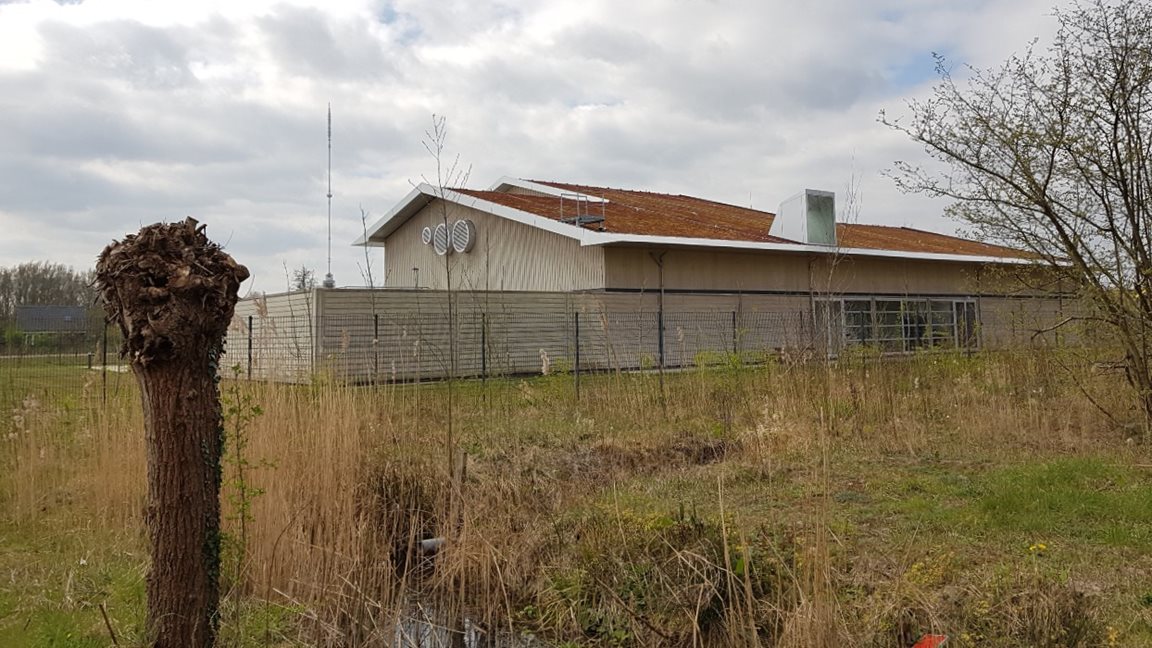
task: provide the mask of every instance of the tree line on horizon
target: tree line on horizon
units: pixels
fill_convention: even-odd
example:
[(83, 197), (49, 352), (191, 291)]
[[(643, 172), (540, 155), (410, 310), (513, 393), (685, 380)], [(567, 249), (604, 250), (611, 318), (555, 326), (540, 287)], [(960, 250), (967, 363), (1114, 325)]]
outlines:
[(46, 261), (31, 261), (8, 267), (0, 266), (0, 322), (10, 322), (15, 321), (16, 306), (33, 305), (73, 306), (88, 308), (97, 308), (97, 293), (93, 285), (94, 270), (78, 270), (63, 264)]

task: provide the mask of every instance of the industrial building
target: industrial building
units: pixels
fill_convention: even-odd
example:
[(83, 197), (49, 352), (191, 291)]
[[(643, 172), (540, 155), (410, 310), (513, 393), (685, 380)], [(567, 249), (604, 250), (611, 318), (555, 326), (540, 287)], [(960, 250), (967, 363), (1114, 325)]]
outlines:
[(237, 325), (259, 351), (268, 334), (246, 330), (260, 318), (295, 322), (298, 358), (297, 375), (325, 368), (354, 379), (364, 376), (398, 378), (527, 371), (571, 364), (582, 350), (581, 365), (596, 368), (684, 365), (699, 361), (702, 353), (836, 353), (848, 345), (869, 345), (886, 352), (909, 352), (928, 347), (999, 347), (1035, 341), (1034, 334), (1061, 315), (1067, 301), (1060, 286), (1048, 283), (1027, 252), (918, 229), (838, 222), (834, 193), (807, 189), (782, 202), (776, 214), (688, 196), (505, 178), (484, 190), (419, 185), (369, 228), (354, 245), (384, 248), (381, 289), (323, 289), (269, 297), (239, 306)]

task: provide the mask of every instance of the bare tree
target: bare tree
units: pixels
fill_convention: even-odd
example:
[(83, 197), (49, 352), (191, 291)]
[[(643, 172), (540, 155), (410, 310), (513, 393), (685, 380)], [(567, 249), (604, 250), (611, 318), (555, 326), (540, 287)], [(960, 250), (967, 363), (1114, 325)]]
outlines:
[(145, 421), (148, 476), (147, 525), (153, 563), (147, 579), (149, 633), (154, 646), (165, 648), (204, 647), (215, 644), (219, 596), (221, 460), (223, 429), (217, 382), (224, 337), (234, 312), (239, 285), (250, 273), (205, 236), (203, 227), (190, 218), (181, 223), (151, 225), (104, 248), (96, 267), (96, 285), (102, 295), (108, 319), (119, 325), (125, 339), (122, 354), (128, 358), (139, 385)]
[(910, 102), (911, 119), (880, 117), (880, 121), (920, 142), (931, 157), (945, 164), (946, 171), (935, 172), (907, 163), (897, 163), (894, 175), (902, 189), (956, 200), (948, 211), (984, 238), (1031, 251), (1047, 274), (1078, 290), (1086, 300), (1085, 318), (1101, 322), (1100, 333), (1113, 335), (1124, 355), (1127, 378), (1137, 395), (1147, 430), (1152, 429), (1152, 377), (1148, 356), (1152, 319), (1152, 39), (1152, 6), (1144, 0), (1087, 0), (1055, 13), (1060, 28), (1051, 46), (1041, 53), (1033, 46), (994, 69), (970, 69), (967, 81), (957, 80), (938, 56), (937, 65), (941, 80), (928, 100)]
[(47, 262), (26, 262), (7, 268), (0, 268), (0, 322), (11, 320), (17, 305), (46, 305), (91, 306), (94, 302), (95, 294), (92, 288), (92, 271), (76, 271), (65, 265)]
[(447, 235), (448, 253), (443, 255), (445, 289), (447, 302), (448, 335), (447, 380), (447, 411), (446, 444), (448, 451), (448, 461), (449, 475), (454, 478), (456, 474), (456, 451), (457, 441), (454, 435), (454, 383), (457, 367), (456, 329), (457, 317), (456, 287), (453, 282), (454, 270), (453, 256), (451, 252), (451, 226), (448, 200), (443, 198), (448, 190), (466, 186), (472, 167), (461, 168), (458, 154), (449, 162), (446, 157), (445, 149), (448, 135), (446, 116), (432, 114), (432, 129), (426, 130), (422, 144), (435, 162), (436, 172), (434, 182), (422, 175), (424, 183), (433, 185), (439, 199), (437, 203), (438, 209), (434, 216), (438, 225), (443, 227)]
[(312, 291), (316, 286), (315, 271), (303, 265), (291, 271), (291, 279), (289, 285), (289, 291)]

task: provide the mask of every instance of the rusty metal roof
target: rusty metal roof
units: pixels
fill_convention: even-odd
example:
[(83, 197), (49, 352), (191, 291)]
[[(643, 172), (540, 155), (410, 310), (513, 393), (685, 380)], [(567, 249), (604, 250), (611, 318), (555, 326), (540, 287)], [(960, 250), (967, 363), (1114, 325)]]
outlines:
[[(570, 219), (579, 213), (603, 218), (603, 222), (592, 222), (582, 225), (587, 229), (615, 234), (627, 234), (770, 243), (798, 243), (791, 240), (769, 235), (774, 213), (687, 196), (534, 180), (533, 183), (573, 193), (572, 198), (494, 191), (455, 189), (459, 193), (557, 221)], [(912, 228), (848, 223), (837, 223), (838, 247), (889, 251), (995, 257), (1030, 258), (1030, 253), (1010, 248)], [(576, 194), (591, 196), (591, 200), (577, 201)]]
[[(603, 231), (620, 234), (631, 234), (744, 241), (788, 243), (792, 241), (770, 235), (768, 231), (773, 217), (770, 213), (684, 196), (612, 189), (604, 189), (547, 183), (551, 186), (606, 199), (607, 203), (592, 201), (578, 202), (575, 197), (563, 200), (555, 196), (543, 196), (462, 189), (455, 191), (558, 221), (576, 216), (578, 211), (596, 217), (604, 216)], [(584, 226), (600, 232), (600, 222)]]
[(1006, 247), (913, 228), (851, 223), (838, 223), (837, 228), (838, 243), (841, 247), (912, 252), (1024, 258), (1032, 258), (1034, 255), (1024, 251)]

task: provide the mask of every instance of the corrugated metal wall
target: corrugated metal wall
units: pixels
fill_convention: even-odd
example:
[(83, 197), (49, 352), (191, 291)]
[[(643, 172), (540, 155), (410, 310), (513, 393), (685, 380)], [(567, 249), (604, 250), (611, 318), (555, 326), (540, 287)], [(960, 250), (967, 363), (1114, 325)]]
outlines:
[[(451, 266), (453, 290), (555, 291), (562, 292), (603, 288), (604, 284), (603, 249), (595, 247), (581, 247), (578, 241), (464, 206), (434, 200), (387, 238), (385, 250), (385, 274), (383, 285), (389, 288), (414, 288), (418, 279), (420, 288), (447, 289), (445, 258)], [(470, 253), (451, 253), (446, 257), (437, 256), (432, 247), (421, 243), (421, 230), (444, 222), (446, 208), (448, 224), (460, 219), (471, 219), (476, 225), (476, 242)]]
[(238, 302), (233, 320), (229, 329), (225, 354), (221, 365), (227, 375), (237, 366), (241, 373), (255, 378), (305, 383), (311, 379), (314, 365), (314, 324), (316, 320), (318, 290), (262, 296)]
[[(664, 338), (661, 349), (659, 296), (650, 294), (526, 292), (463, 292), (341, 289), (271, 296), (241, 304), (230, 332), (229, 363), (247, 367), (248, 317), (252, 316), (253, 377), (293, 381), (310, 379), (310, 366), (337, 379), (353, 381), (429, 379), (450, 375), (465, 376), (523, 374), (572, 369), (579, 348), (579, 362), (582, 369), (629, 369), (659, 366), (662, 352), (665, 366), (682, 366), (720, 361), (734, 351), (753, 358), (785, 348), (796, 348), (812, 337), (806, 298), (727, 295), (669, 295), (665, 297)], [(306, 326), (311, 317), (315, 324), (314, 334)]]
[[(812, 299), (809, 295), (665, 294), (662, 317), (657, 293), (459, 292), (400, 290), (324, 289), (242, 302), (230, 333), (229, 362), (247, 368), (247, 342), (252, 339), (252, 377), (291, 381), (310, 381), (316, 372), (352, 382), (434, 379), (449, 376), (492, 376), (570, 370), (578, 361), (583, 370), (653, 368), (663, 362), (668, 368), (723, 362), (734, 353), (751, 360), (783, 351), (817, 352), (828, 343), (827, 332), (813, 320)], [(1067, 308), (1059, 298), (979, 296), (981, 344), (990, 349), (1058, 341), (1054, 334), (1032, 335), (1066, 316)], [(253, 316), (251, 337), (248, 332), (248, 316)]]

